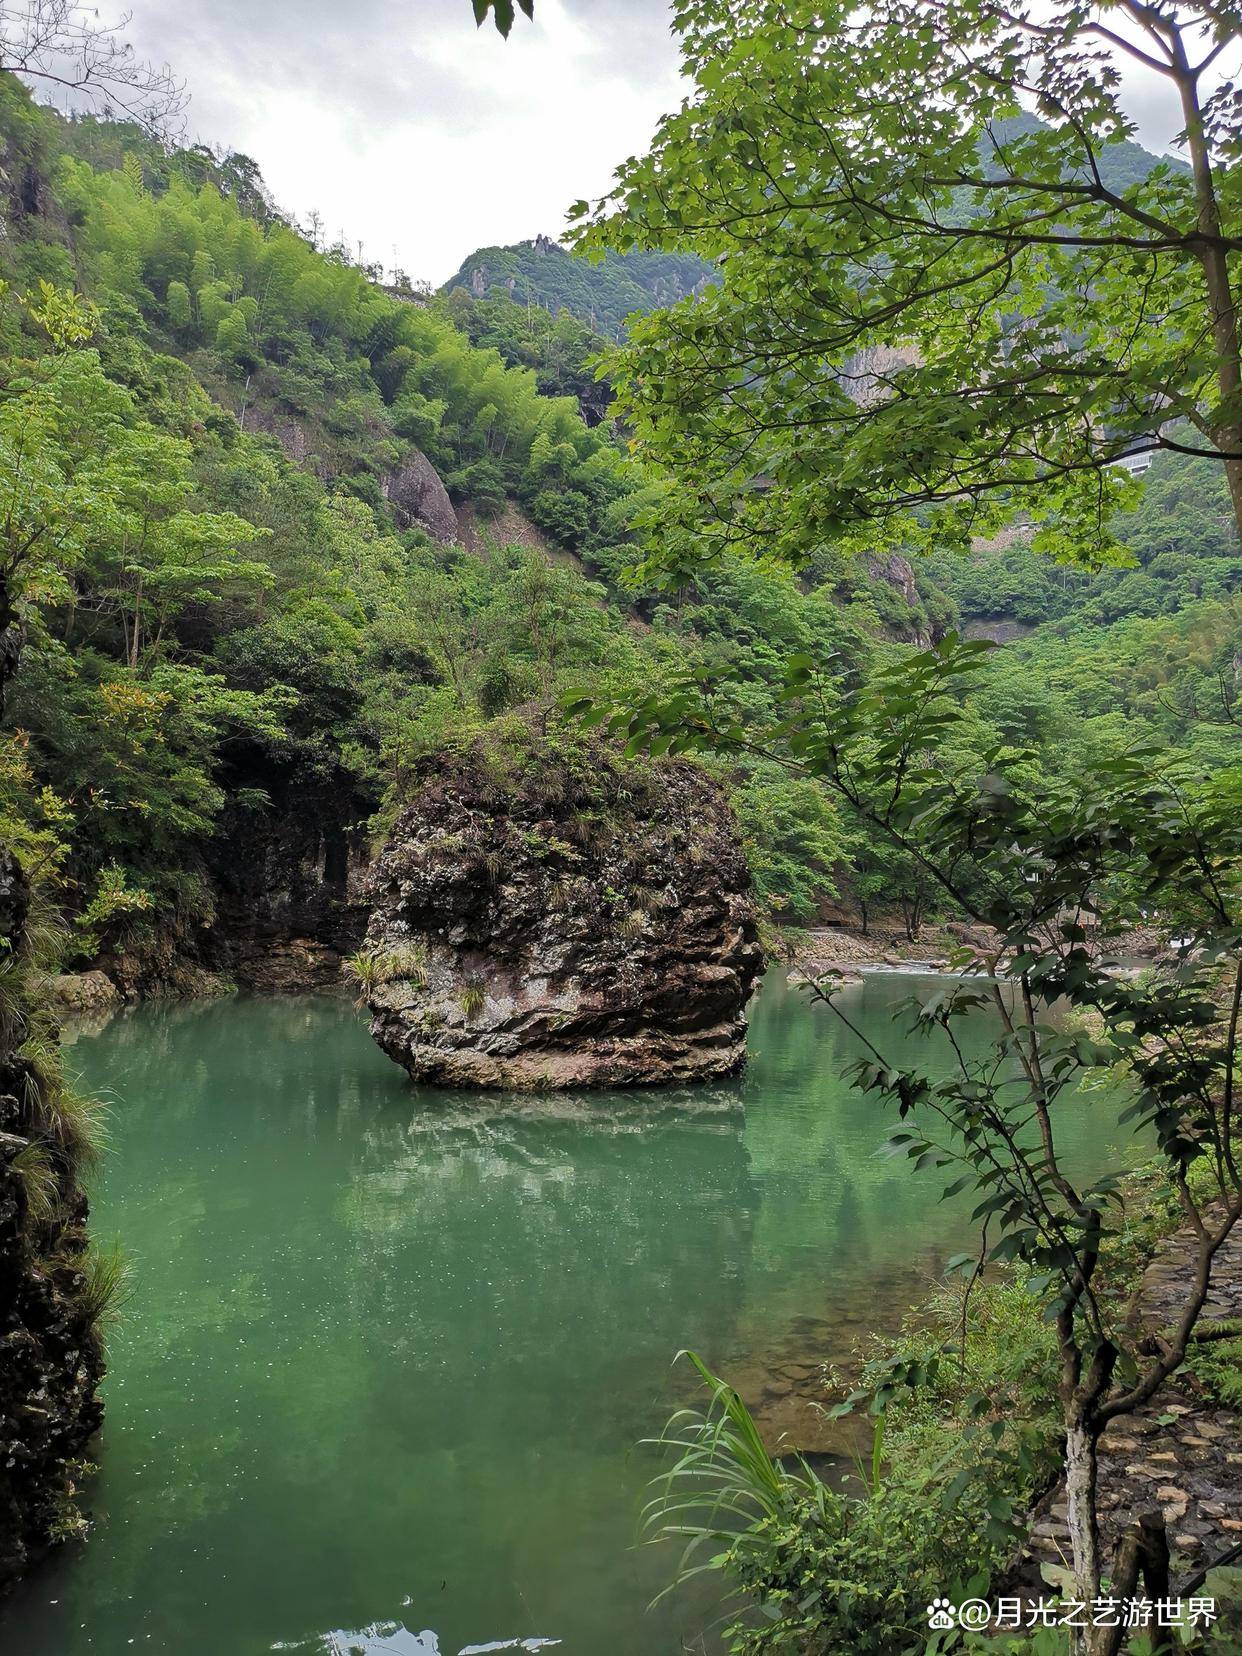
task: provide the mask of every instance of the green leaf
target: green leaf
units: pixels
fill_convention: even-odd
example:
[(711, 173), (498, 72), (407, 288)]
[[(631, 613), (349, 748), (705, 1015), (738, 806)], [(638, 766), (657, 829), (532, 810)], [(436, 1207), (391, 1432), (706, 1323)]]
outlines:
[[(504, 38), (508, 37), (515, 19), (514, 0), (472, 0), (476, 25), (481, 26), (491, 11), (497, 29)], [(522, 11), (529, 18), (533, 18), (533, 0), (516, 0)]]

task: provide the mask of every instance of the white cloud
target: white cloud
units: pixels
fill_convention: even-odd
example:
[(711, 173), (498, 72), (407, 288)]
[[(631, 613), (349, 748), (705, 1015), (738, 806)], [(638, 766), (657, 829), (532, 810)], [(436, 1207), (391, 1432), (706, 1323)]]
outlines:
[[(133, 0), (127, 33), (139, 55), (167, 62), (190, 84), (189, 137), (243, 151), (257, 160), (280, 206), (301, 220), (316, 208), (327, 235), (363, 247), (366, 257), (439, 284), (477, 247), (563, 231), (565, 210), (574, 199), (604, 194), (616, 165), (646, 147), (658, 118), (684, 95), (666, 0), (537, 0), (534, 23), (519, 16), (507, 43), (488, 25), (476, 31), (469, 0)], [(1138, 122), (1138, 140), (1158, 151), (1170, 146), (1181, 120), (1166, 81), (1130, 61), (1124, 61), (1125, 102)], [(100, 10), (118, 17), (123, 0), (106, 0)]]
[(647, 145), (658, 117), (680, 99), (677, 52), (668, 28), (667, 0), (538, 0), (534, 24), (520, 16), (507, 43), (489, 26), (476, 31), (468, 0), (134, 0), (126, 33), (140, 56), (168, 62), (189, 84), (188, 136), (253, 155), (281, 207), (301, 219), (317, 208), (327, 235), (364, 247), (366, 257), (439, 284), (475, 247), (561, 232), (572, 200), (605, 192), (615, 166)]

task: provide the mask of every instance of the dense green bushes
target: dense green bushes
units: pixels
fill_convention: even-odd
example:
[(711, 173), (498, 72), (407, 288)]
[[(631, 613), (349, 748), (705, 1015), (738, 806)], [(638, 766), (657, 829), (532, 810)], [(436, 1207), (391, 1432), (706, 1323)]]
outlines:
[(930, 570), (968, 618), (1010, 619), (1029, 625), (1061, 620), (1098, 626), (1129, 617), (1164, 617), (1200, 600), (1224, 601), (1242, 585), (1242, 559), (1222, 468), (1211, 460), (1164, 452), (1155, 458), (1145, 478), (1142, 506), (1117, 517), (1113, 528), (1134, 561), (1091, 573), (1060, 566), (1032, 554), (1024, 541), (968, 558), (931, 558)]
[(739, 1397), (708, 1375), (713, 1397), (707, 1409), (675, 1415), (661, 1443), (676, 1447), (676, 1459), (654, 1481), (648, 1519), (652, 1539), (676, 1534), (691, 1544), (683, 1568), (719, 1568), (740, 1596), (744, 1607), (725, 1635), (734, 1656), (831, 1656), (846, 1650), (893, 1656), (927, 1649), (927, 1605), (938, 1594), (956, 1601), (982, 1593), (1011, 1554), (1026, 1504), (1056, 1465), (1055, 1356), (1051, 1332), (1019, 1278), (975, 1284), (970, 1291), (970, 1338), (961, 1345), (964, 1286), (944, 1287), (893, 1337), (865, 1348), (855, 1394), (880, 1400), (861, 1435), (863, 1448), (854, 1473), (832, 1487), (800, 1460), (768, 1456)]

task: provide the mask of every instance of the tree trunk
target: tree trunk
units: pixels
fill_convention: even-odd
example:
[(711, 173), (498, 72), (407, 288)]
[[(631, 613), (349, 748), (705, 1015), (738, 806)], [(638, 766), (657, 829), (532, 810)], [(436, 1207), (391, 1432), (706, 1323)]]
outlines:
[[(1227, 417), (1211, 434), (1222, 451), (1242, 457), (1242, 424), (1237, 414), (1242, 395), (1242, 347), (1239, 340), (1238, 311), (1231, 285), (1210, 148), (1199, 102), (1197, 79), (1189, 64), (1180, 32), (1174, 32), (1170, 40), (1174, 61), (1173, 73), (1180, 95), (1197, 202), (1197, 228), (1203, 239), (1196, 251), (1203, 274), (1211, 318), (1212, 334), (1217, 356), (1217, 384)], [(1242, 536), (1242, 458), (1225, 459), (1224, 466), (1237, 528)]]
[[(1097, 1480), (1097, 1436), (1081, 1423), (1067, 1428), (1065, 1451), (1067, 1505), (1076, 1599), (1088, 1605), (1100, 1595), (1099, 1535), (1096, 1502)], [(1071, 1630), (1072, 1648), (1076, 1656), (1093, 1656), (1106, 1648), (1102, 1636), (1110, 1630), (1089, 1628)]]
[(133, 610), (133, 627), (130, 643), (129, 664), (132, 670), (137, 668), (139, 656), (141, 619), (141, 609), (143, 594), (143, 577), (141, 569), (138, 574)]
[[(1144, 1596), (1156, 1604), (1170, 1596), (1169, 1547), (1163, 1512), (1156, 1510), (1142, 1515), (1120, 1538), (1115, 1552), (1110, 1585), (1110, 1597), (1124, 1601), (1136, 1597), (1141, 1576)], [(1119, 1656), (1127, 1636), (1125, 1628), (1110, 1628), (1091, 1656)], [(1151, 1634), (1153, 1656), (1168, 1656), (1174, 1647), (1170, 1630), (1154, 1627)]]
[(0, 714), (4, 712), (6, 690), (15, 675), (24, 636), (22, 623), (16, 611), (11, 593), (6, 582), (0, 580)]

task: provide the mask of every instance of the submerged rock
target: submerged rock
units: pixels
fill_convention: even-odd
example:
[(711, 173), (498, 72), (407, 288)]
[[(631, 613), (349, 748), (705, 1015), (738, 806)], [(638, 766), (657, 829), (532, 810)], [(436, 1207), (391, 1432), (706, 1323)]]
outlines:
[(745, 1063), (746, 1004), (763, 963), (746, 865), (731, 814), (716, 782), (688, 762), (668, 762), (641, 768), (621, 765), (600, 743), (554, 754), (541, 744), (503, 776), (483, 754), (426, 769), (372, 871), (374, 909), (359, 970), (377, 1044), (417, 1080), (446, 1086), (564, 1088), (659, 1084), (731, 1074)]

